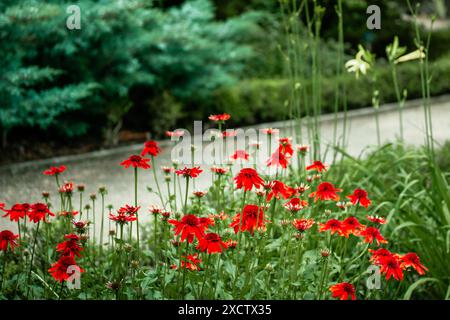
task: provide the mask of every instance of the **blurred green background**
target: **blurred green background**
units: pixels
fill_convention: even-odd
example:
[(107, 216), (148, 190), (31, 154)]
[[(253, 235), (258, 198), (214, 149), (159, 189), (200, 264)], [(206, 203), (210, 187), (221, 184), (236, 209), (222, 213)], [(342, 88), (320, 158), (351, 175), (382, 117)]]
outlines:
[[(190, 127), (193, 120), (205, 119), (210, 113), (227, 112), (232, 114), (232, 125), (245, 125), (265, 121), (281, 120), (287, 117), (286, 102), (290, 88), (284, 56), (286, 38), (281, 21), (279, 3), (275, 0), (159, 0), (86, 0), (74, 1), (52, 0), (1, 0), (0, 5), (0, 119), (2, 162), (50, 156), (66, 152), (80, 152), (94, 148), (117, 145), (142, 136), (131, 133), (146, 132), (153, 138), (161, 138), (166, 130), (177, 127)], [(385, 48), (396, 34), (409, 51), (415, 49), (413, 26), (404, 19), (408, 9), (405, 1), (383, 0), (345, 0), (344, 5), (344, 26), (347, 60), (355, 54), (358, 43), (375, 52), (381, 66), (378, 75), (381, 103), (396, 101), (390, 73), (385, 60)], [(436, 12), (439, 23), (433, 32), (430, 53), (431, 72), (433, 76), (432, 96), (450, 92), (450, 29), (447, 23), (449, 0), (422, 1), (422, 13), (425, 20)], [(324, 106), (324, 112), (331, 112), (334, 93), (337, 40), (335, 0), (318, 1), (326, 8), (320, 44), (323, 100), (331, 103)], [(370, 79), (361, 79), (357, 83), (353, 74), (343, 74), (348, 87), (359, 87), (348, 96), (348, 108), (369, 107), (373, 95)], [(420, 97), (419, 68), (416, 64), (403, 64), (398, 67), (401, 86), (408, 89), (408, 98)], [(366, 26), (366, 8), (372, 4), (379, 5), (382, 13), (381, 30), (369, 31)], [(81, 30), (69, 30), (66, 26), (66, 8), (73, 3), (81, 8)], [(304, 67), (309, 68), (310, 62), (305, 60)], [(309, 78), (302, 82), (308, 86)]]

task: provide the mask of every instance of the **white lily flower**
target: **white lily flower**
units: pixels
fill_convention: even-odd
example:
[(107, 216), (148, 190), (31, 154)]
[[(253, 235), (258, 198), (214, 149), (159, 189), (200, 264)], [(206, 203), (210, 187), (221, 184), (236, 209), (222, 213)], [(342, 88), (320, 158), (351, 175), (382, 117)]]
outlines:
[(357, 54), (355, 58), (350, 60), (346, 62), (345, 67), (347, 70), (347, 72), (354, 72), (357, 79), (358, 77), (359, 79), (359, 75), (361, 72), (364, 76), (367, 72), (369, 68), (370, 70), (370, 64), (363, 60), (364, 51), (360, 50)]

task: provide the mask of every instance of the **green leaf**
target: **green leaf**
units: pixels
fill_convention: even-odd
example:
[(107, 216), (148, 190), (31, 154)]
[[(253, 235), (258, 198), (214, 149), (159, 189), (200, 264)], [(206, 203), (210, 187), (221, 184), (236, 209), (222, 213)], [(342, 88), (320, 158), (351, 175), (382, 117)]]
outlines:
[(441, 281), (435, 278), (422, 278), (420, 279), (411, 285), (410, 285), (405, 294), (403, 298), (405, 300), (410, 300), (411, 296), (416, 288), (428, 282), (435, 282), (440, 283)]

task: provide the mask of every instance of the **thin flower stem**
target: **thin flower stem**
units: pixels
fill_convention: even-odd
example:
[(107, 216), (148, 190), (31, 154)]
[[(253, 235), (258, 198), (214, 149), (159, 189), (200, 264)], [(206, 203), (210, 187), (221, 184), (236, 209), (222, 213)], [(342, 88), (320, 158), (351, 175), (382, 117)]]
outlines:
[(158, 220), (157, 218), (157, 214), (154, 214), (154, 239), (155, 257), (155, 267), (157, 271), (158, 269), (158, 249), (157, 232), (157, 224)]
[(187, 204), (189, 188), (189, 178), (188, 176), (184, 177), (186, 178), (186, 186), (185, 195), (184, 206), (183, 210), (185, 215), (187, 214)]
[(40, 221), (38, 221), (36, 229), (33, 243), (32, 252), (29, 269), (27, 279), (27, 287), (28, 285), (27, 294), (27, 298), (28, 300), (29, 296), (31, 286), (30, 281), (34, 258), (36, 245), (37, 239), (38, 234), (40, 225)]
[(151, 157), (152, 161), (152, 170), (156, 186), (157, 186), (158, 195), (160, 199), (161, 203), (162, 207), (163, 205), (164, 210), (166, 210), (166, 206), (163, 198), (162, 195), (157, 176), (155, 166), (155, 161), (154, 156)]
[[(93, 230), (93, 243), (95, 246), (96, 242), (96, 232), (95, 228), (96, 224), (96, 219), (95, 204), (95, 200), (92, 200), (92, 207), (93, 227), (94, 225)], [(94, 250), (95, 252), (95, 247)]]
[(200, 299), (202, 299), (203, 295), (203, 291), (205, 283), (209, 273), (209, 262), (211, 254), (207, 254), (206, 252), (206, 259), (205, 266), (206, 270), (205, 271), (201, 288), (200, 293)]
[[(239, 226), (238, 233), (239, 231), (237, 247), (235, 251), (235, 255), (236, 273), (233, 285), (233, 292), (235, 291), (237, 283), (237, 280), (239, 272), (239, 263), (240, 253), (241, 253), (240, 249), (242, 246), (241, 239), (242, 241), (242, 232), (243, 234), (242, 227), (244, 214), (244, 210), (247, 191), (244, 188), (244, 191), (242, 201), (240, 217)], [(258, 214), (259, 216), (259, 211)]]
[[(169, 181), (166, 180), (167, 194), (168, 194), (169, 202), (170, 210), (173, 211), (174, 211), (174, 209), (171, 199), (171, 194), (170, 185)], [(169, 178), (169, 176), (166, 176), (166, 178)]]
[(177, 190), (176, 186), (177, 176), (175, 172), (174, 171), (173, 178), (173, 183), (174, 199), (174, 210), (176, 214), (177, 211)]
[[(186, 272), (186, 268), (187, 270), (186, 265), (185, 268), (183, 268), (182, 286), (181, 294), (181, 298), (183, 299), (185, 295), (185, 284)], [(186, 255), (188, 255), (189, 243), (186, 238)]]
[(79, 206), (80, 220), (82, 219), (82, 213), (83, 215), (82, 208), (82, 204), (83, 202), (82, 197), (83, 193), (81, 192), (80, 191), (79, 202)]
[[(20, 220), (18, 220), (17, 223), (18, 227), (19, 239), (22, 239), (21, 232)], [(26, 220), (26, 217), (25, 218)]]
[(102, 254), (103, 250), (103, 245), (104, 227), (104, 213), (105, 209), (104, 202), (104, 194), (101, 194), (102, 200), (102, 206), (101, 221), (100, 238), (100, 251)]
[(395, 63), (392, 63), (392, 75), (394, 86), (396, 96), (399, 106), (399, 116), (400, 134), (400, 138), (402, 142), (404, 140), (404, 136), (403, 131), (404, 133), (403, 126), (403, 111), (404, 99), (401, 98), (400, 93), (399, 84), (398, 86), (397, 72), (396, 68)]
[(217, 257), (216, 274), (215, 285), (213, 293), (212, 299), (216, 299), (216, 293), (218, 285), (218, 281), (220, 272), (220, 266), (221, 266), (220, 262), (221, 258), (221, 254), (218, 254)]
[[(134, 177), (135, 177), (134, 181), (135, 187), (135, 206), (137, 209), (138, 205), (138, 170), (139, 169), (135, 168), (134, 173), (135, 173)], [(140, 249), (140, 241), (139, 215), (137, 211), (136, 212), (136, 217), (137, 235), (137, 243), (138, 253)], [(131, 239), (131, 232), (130, 234), (130, 241)], [(132, 223), (129, 225), (132, 226)], [(131, 230), (133, 229), (131, 228), (130, 228)]]

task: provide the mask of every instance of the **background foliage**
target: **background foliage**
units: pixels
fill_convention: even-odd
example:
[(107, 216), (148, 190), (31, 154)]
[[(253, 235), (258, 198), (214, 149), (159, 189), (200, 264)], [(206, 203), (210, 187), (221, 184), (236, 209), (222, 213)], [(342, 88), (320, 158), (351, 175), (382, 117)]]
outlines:
[[(72, 2), (64, 0), (5, 0), (0, 3), (0, 129), (4, 146), (8, 139), (11, 146), (22, 137), (37, 136), (42, 142), (69, 138), (73, 141), (85, 137), (93, 137), (107, 144), (118, 144), (118, 133), (123, 129), (148, 132), (155, 137), (162, 136), (163, 128), (189, 126), (192, 120), (226, 109), (233, 114), (233, 125), (284, 119), (287, 112), (286, 102), (289, 92), (284, 53), (286, 39), (280, 16), (279, 2), (270, 0), (232, 1), (206, 0), (165, 0), (161, 1), (133, 0), (129, 1), (83, 0), (77, 2), (81, 9), (81, 30), (66, 29), (67, 7)], [(385, 47), (396, 34), (402, 44), (413, 50), (413, 28), (401, 18), (407, 10), (406, 2), (387, 0), (369, 1), (380, 6), (382, 11), (382, 30), (370, 31), (365, 26), (368, 1), (344, 1), (344, 30), (347, 59), (354, 55), (359, 43), (375, 52), (381, 66), (385, 63)], [(336, 67), (334, 57), (337, 49), (336, 16), (332, 0), (323, 0), (319, 3), (325, 8), (320, 44), (320, 58), (324, 77), (322, 85), (324, 100), (333, 97)], [(442, 28), (433, 32), (430, 52), (435, 81), (432, 94), (436, 95), (449, 92), (448, 71), (450, 67), (449, 43), (450, 31)], [(372, 92), (370, 80), (364, 79), (357, 84), (363, 88), (349, 96), (348, 108), (358, 108), (370, 105)], [(399, 68), (401, 86), (408, 89), (408, 98), (416, 97), (420, 91), (418, 82), (411, 81), (418, 72), (416, 66), (405, 65)], [(381, 102), (395, 101), (395, 95), (387, 68), (378, 75)], [(423, 11), (434, 10), (441, 1), (425, 3)], [(345, 74), (345, 80), (350, 88), (353, 84), (353, 76)], [(304, 61), (305, 68), (310, 68), (310, 61)], [(442, 16), (446, 15), (445, 10), (440, 10)]]

